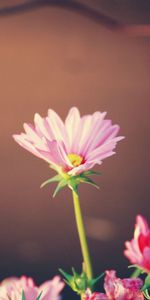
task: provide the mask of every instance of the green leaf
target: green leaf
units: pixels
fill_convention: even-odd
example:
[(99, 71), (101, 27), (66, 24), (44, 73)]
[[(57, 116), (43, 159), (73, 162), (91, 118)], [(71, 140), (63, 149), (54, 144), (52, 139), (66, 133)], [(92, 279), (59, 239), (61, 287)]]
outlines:
[(22, 300), (25, 300), (25, 294), (23, 290), (22, 293)]
[(53, 182), (57, 182), (61, 180), (62, 179), (61, 174), (60, 176), (59, 174), (49, 179), (42, 183), (40, 187), (43, 188), (44, 186)]
[(53, 194), (53, 198), (54, 197), (58, 194), (58, 192), (64, 188), (68, 183), (65, 179), (63, 179), (60, 181), (59, 182)]
[(43, 292), (42, 290), (36, 299), (37, 300), (39, 300)]

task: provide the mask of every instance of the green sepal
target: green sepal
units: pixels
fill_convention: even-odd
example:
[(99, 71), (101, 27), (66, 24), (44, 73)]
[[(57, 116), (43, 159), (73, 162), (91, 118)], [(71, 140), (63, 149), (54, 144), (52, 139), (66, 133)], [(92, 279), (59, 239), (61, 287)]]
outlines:
[(48, 184), (52, 183), (53, 182), (57, 182), (61, 180), (62, 179), (61, 174), (60, 176), (59, 174), (49, 179), (42, 183), (40, 187), (42, 188)]
[(43, 292), (42, 290), (36, 299), (37, 300), (39, 300)]
[(53, 194), (53, 198), (57, 195), (59, 191), (63, 189), (68, 183), (65, 179), (63, 179), (60, 181), (59, 182)]
[(137, 268), (137, 265), (129, 265), (128, 268)]
[(105, 274), (104, 271), (103, 273), (99, 275), (99, 276), (95, 278), (90, 280), (90, 284), (92, 288)]
[(22, 300), (25, 300), (25, 294), (23, 289), (22, 292)]
[(90, 184), (95, 187), (99, 189), (99, 187), (93, 180), (86, 176), (82, 176), (81, 179), (81, 181), (79, 181), (85, 183)]
[(147, 272), (145, 270), (140, 268), (136, 265), (130, 265), (129, 264), (128, 269), (135, 268), (136, 270), (140, 270), (138, 271), (143, 274)]
[(128, 268), (135, 268), (135, 269), (130, 276), (130, 278), (137, 278), (139, 275), (145, 273), (143, 272), (146, 272), (141, 269), (136, 266), (138, 265), (129, 265)]
[(88, 279), (86, 272), (84, 271), (80, 274), (77, 273), (73, 267), (72, 270), (73, 275), (68, 274), (68, 273), (61, 269), (59, 269), (60, 273), (64, 276), (66, 284), (75, 292), (79, 295), (82, 295), (89, 287), (92, 291), (94, 286), (104, 275), (104, 273), (103, 272), (100, 276), (96, 277), (98, 278)]
[(88, 170), (90, 171), (86, 171), (83, 173), (85, 176), (90, 175), (103, 175), (101, 174), (103, 173), (92, 170)]
[(68, 185), (74, 192), (78, 194), (78, 189), (77, 189), (79, 184), (81, 183), (85, 183), (90, 184), (95, 187), (99, 189), (99, 187), (93, 180), (86, 176), (88, 173), (89, 175), (93, 173), (94, 175), (94, 171), (88, 171), (81, 173), (81, 174), (70, 177), (70, 179), (68, 179)]
[(70, 189), (73, 190), (78, 196), (78, 185), (79, 183), (74, 179), (76, 178), (72, 177), (68, 180), (68, 183), (67, 183)]
[(59, 267), (59, 272), (63, 275), (68, 282), (72, 279), (72, 275), (71, 275), (60, 268)]
[(144, 284), (141, 290), (144, 291), (148, 289), (150, 289), (150, 275), (147, 275), (147, 278), (146, 276)]
[(73, 267), (72, 269), (73, 275), (68, 274), (68, 273), (61, 269), (59, 269), (59, 270), (64, 277), (65, 277), (65, 281), (68, 286), (70, 286), (71, 289), (79, 295), (83, 294), (86, 290), (87, 286), (87, 277), (85, 273), (86, 272), (83, 272), (80, 274), (77, 273)]
[(149, 300), (150, 300), (150, 296), (148, 290), (147, 289), (143, 291), (144, 297)]
[(58, 182), (58, 184), (54, 192), (53, 197), (55, 197), (58, 192), (63, 188), (68, 185), (68, 187), (72, 190), (78, 195), (78, 185), (81, 183), (85, 183), (90, 184), (95, 187), (99, 189), (99, 187), (93, 180), (88, 177), (90, 175), (100, 175), (101, 173), (96, 172), (92, 170), (88, 170), (90, 171), (86, 171), (78, 175), (73, 175), (75, 176), (68, 175), (68, 173), (63, 173), (61, 172), (57, 174), (57, 175), (47, 180), (41, 184), (41, 188), (47, 185), (48, 184), (55, 182)]

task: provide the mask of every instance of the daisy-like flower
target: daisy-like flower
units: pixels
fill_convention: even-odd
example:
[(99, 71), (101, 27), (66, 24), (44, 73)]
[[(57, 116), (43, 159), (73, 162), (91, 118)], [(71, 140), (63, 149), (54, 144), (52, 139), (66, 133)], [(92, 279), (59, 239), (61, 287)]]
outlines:
[(55, 276), (52, 280), (47, 281), (38, 287), (35, 284), (32, 278), (28, 278), (24, 276), (20, 277), (22, 278), (9, 278), (4, 280), (0, 285), (0, 300), (10, 300), (8, 299), (15, 300), (19, 300), (23, 299), (28, 300), (35, 300), (40, 298), (40, 300), (59, 300), (60, 298), (59, 294), (62, 290), (65, 284), (61, 281), (59, 276)]
[(84, 172), (93, 168), (95, 164), (101, 164), (104, 159), (115, 154), (114, 150), (118, 141), (122, 140), (123, 136), (117, 136), (119, 129), (119, 125), (112, 125), (111, 120), (105, 119), (106, 113), (96, 112), (92, 115), (86, 115), (81, 118), (79, 111), (76, 107), (70, 109), (64, 123), (54, 110), (49, 109), (47, 117), (43, 118), (38, 114), (36, 112), (34, 119), (34, 124), (24, 124), (24, 128), (25, 132), (18, 135), (13, 135), (16, 142), (29, 151), (38, 157), (43, 159), (49, 163), (51, 167), (58, 171), (58, 173), (68, 174), (70, 177)]
[(97, 293), (91, 293), (88, 289), (84, 297), (84, 300), (144, 300), (144, 296), (140, 290), (143, 284), (142, 280), (138, 278), (134, 278), (134, 279), (129, 278), (121, 279), (116, 277), (116, 272), (113, 270), (109, 271), (106, 271), (106, 274), (104, 284), (105, 294), (96, 292)]
[(130, 241), (126, 241), (125, 243), (126, 249), (124, 252), (125, 256), (129, 259), (131, 263), (136, 265), (136, 266), (150, 274), (150, 227), (149, 227), (147, 222), (143, 216), (137, 215), (136, 220), (134, 235), (133, 239)]

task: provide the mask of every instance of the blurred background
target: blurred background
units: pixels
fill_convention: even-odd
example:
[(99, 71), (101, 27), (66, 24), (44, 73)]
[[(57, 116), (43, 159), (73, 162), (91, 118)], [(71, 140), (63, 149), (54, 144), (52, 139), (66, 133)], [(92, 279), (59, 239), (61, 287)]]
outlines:
[[(123, 257), (124, 241), (132, 237), (136, 214), (142, 214), (150, 221), (150, 187), (149, 178), (150, 160), (149, 156), (150, 150), (150, 79), (150, 1), (110, 0), (54, 1), (4, 1), (0, 0), (0, 82), (1, 156), (0, 237), (1, 243), (0, 252), (1, 264), (0, 280), (8, 276), (26, 274), (34, 277), (38, 284), (58, 273), (58, 267), (62, 268), (69, 272), (73, 265), (80, 273), (81, 256), (74, 218), (73, 207), (70, 190), (64, 190), (53, 200), (52, 195), (54, 186), (49, 186), (41, 190), (39, 185), (54, 174), (45, 162), (35, 157), (17, 145), (12, 138), (12, 134), (21, 132), (23, 122), (32, 123), (35, 111), (46, 117), (48, 108), (53, 108), (64, 120), (70, 107), (77, 106), (83, 114), (92, 113), (97, 110), (108, 112), (108, 117), (121, 126), (121, 135), (125, 135), (126, 139), (117, 146), (117, 155), (105, 160), (102, 166), (97, 169), (104, 174), (95, 179), (100, 186), (100, 191), (86, 185), (80, 186), (80, 195), (94, 268), (96, 276), (105, 270), (113, 268), (117, 270), (120, 276), (125, 276), (128, 272), (127, 267), (128, 261)], [(64, 294), (76, 299), (74, 295), (67, 289)]]

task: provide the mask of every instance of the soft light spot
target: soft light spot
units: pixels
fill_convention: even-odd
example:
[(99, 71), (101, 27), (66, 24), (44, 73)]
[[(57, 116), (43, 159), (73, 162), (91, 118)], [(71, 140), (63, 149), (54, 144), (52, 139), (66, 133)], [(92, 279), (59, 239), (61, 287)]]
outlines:
[(119, 230), (116, 223), (106, 219), (92, 217), (88, 217), (84, 216), (85, 224), (86, 228), (87, 236), (93, 239), (103, 241), (110, 241), (118, 238), (119, 232)]
[(70, 161), (74, 167), (77, 167), (82, 164), (84, 159), (83, 158), (82, 156), (75, 154), (71, 153), (67, 155), (69, 156), (68, 157)]

